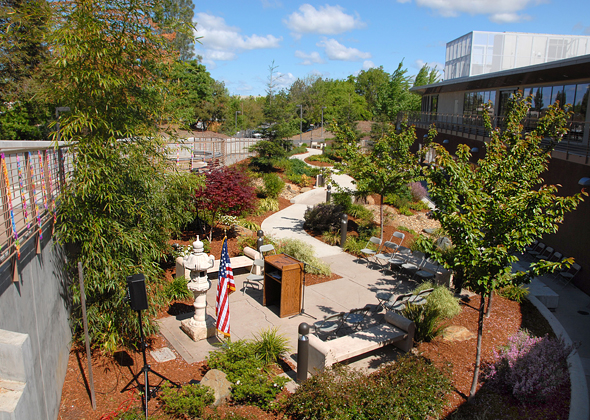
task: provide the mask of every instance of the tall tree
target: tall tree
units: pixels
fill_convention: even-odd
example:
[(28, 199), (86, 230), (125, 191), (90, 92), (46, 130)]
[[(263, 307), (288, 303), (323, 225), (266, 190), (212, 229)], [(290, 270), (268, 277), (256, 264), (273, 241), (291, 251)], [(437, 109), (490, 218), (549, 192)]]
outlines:
[(190, 0), (161, 0), (155, 3), (155, 21), (163, 32), (173, 34), (170, 38), (170, 43), (174, 50), (178, 52), (178, 58), (182, 61), (191, 60), (194, 56), (194, 43), (195, 39), (194, 32), (195, 28), (193, 23), (194, 13), (194, 3)]
[(353, 178), (358, 192), (362, 194), (371, 194), (375, 193), (380, 195), (380, 216), (381, 238), (383, 238), (383, 199), (387, 194), (397, 192), (419, 175), (419, 168), (416, 157), (409, 151), (416, 138), (414, 126), (407, 128), (396, 134), (393, 128), (376, 141), (372, 149), (366, 152), (361, 149), (356, 141), (355, 134), (348, 126), (342, 126), (334, 124), (331, 129), (335, 136), (339, 154), (343, 158), (342, 163), (336, 165), (337, 169), (342, 169)]
[(48, 107), (35, 98), (41, 79), (41, 68), (47, 59), (48, 51), (47, 45), (44, 41), (48, 28), (48, 21), (50, 14), (50, 8), (45, 0), (5, 0), (0, 8), (0, 83), (0, 139), (26, 140), (41, 139), (48, 134), (46, 122), (49, 117)]
[[(483, 330), (485, 297), (490, 296), (495, 289), (510, 284), (522, 284), (534, 276), (561, 267), (562, 263), (540, 262), (532, 265), (528, 271), (513, 273), (511, 264), (517, 260), (515, 254), (543, 235), (556, 232), (566, 213), (575, 209), (586, 192), (564, 197), (557, 195), (558, 187), (554, 185), (545, 185), (541, 176), (547, 168), (552, 150), (566, 132), (566, 113), (554, 104), (539, 122), (535, 130), (525, 134), (522, 123), (531, 105), (531, 99), (518, 94), (510, 102), (505, 129), (492, 129), (488, 113), (484, 113), (485, 125), (490, 134), (490, 141), (485, 143), (486, 155), (474, 166), (469, 160), (471, 156), (469, 145), (459, 145), (454, 159), (441, 145), (432, 144), (437, 153), (436, 164), (425, 170), (430, 195), (437, 207), (433, 217), (438, 220), (453, 244), (453, 261), (449, 268), (456, 266), (463, 272), (464, 282), (473, 291), (480, 295), (477, 348), (474, 375), (469, 399), (474, 397), (478, 380)], [(551, 139), (550, 143), (546, 145), (541, 142), (545, 139)], [(571, 258), (564, 263), (571, 264)]]
[(381, 95), (377, 97), (376, 106), (376, 112), (380, 120), (385, 119), (389, 121), (396, 121), (400, 111), (409, 110), (412, 104), (413, 94), (408, 91), (411, 85), (411, 79), (407, 74), (407, 69), (403, 69), (403, 61), (399, 63), (397, 69), (391, 74), (387, 85)]
[(356, 77), (350, 76), (349, 79), (355, 82), (355, 91), (366, 100), (368, 109), (375, 119), (378, 113), (377, 110), (377, 100), (384, 92), (390, 80), (390, 75), (380, 65), (380, 67), (367, 70), (361, 70)]
[[(82, 263), (85, 271), (89, 324), (93, 343), (113, 352), (120, 343), (135, 343), (138, 325), (125, 301), (125, 276), (139, 272), (146, 273), (148, 290), (161, 272), (157, 263), (168, 248), (169, 234), (191, 215), (184, 210), (196, 187), (196, 177), (168, 172), (163, 140), (158, 131), (157, 120), (165, 116), (164, 92), (168, 91), (162, 67), (173, 63), (167, 48), (168, 39), (153, 22), (154, 3), (148, 0), (64, 0), (54, 2), (56, 22), (50, 41), (52, 55), (49, 63), (52, 84), (47, 86), (46, 95), (58, 104), (72, 108), (61, 122), (62, 139), (71, 142), (70, 151), (76, 157), (71, 179), (61, 194), (56, 232), (59, 242), (78, 245), (80, 251), (69, 261)], [(78, 286), (74, 281), (71, 286), (75, 302), (74, 319), (80, 321)], [(155, 325), (149, 321), (146, 327), (149, 333), (155, 329)], [(152, 305), (148, 317), (150, 321), (156, 310)]]

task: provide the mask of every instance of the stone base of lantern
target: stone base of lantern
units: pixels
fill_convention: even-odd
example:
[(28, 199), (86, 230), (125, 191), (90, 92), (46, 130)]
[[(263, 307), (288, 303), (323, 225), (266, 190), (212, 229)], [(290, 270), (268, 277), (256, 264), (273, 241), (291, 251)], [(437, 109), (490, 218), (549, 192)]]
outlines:
[(208, 314), (205, 325), (196, 321), (192, 318), (187, 319), (181, 322), (181, 329), (194, 341), (198, 341), (209, 338), (215, 336), (216, 332), (216, 320)]

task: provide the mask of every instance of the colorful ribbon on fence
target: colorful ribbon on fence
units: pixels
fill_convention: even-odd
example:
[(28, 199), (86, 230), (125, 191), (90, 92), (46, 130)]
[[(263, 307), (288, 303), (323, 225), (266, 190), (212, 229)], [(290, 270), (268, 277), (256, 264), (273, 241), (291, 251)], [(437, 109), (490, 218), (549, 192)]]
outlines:
[(47, 199), (46, 194), (45, 177), (44, 173), (43, 160), (41, 152), (42, 151), (38, 151), (38, 157), (40, 168), (41, 179), (42, 193), (43, 202), (45, 210), (47, 211), (48, 209)]
[(34, 207), (30, 206), (35, 210), (35, 215), (39, 229), (39, 238), (42, 239), (42, 233), (41, 218), (36, 198), (36, 190), (34, 172), (34, 168), (32, 164), (32, 157), (30, 152), (28, 152), (29, 163), (32, 188), (34, 203)]
[(27, 206), (27, 202), (24, 184), (21, 164), (19, 155), (16, 154), (19, 183), (20, 192), (22, 205), (24, 213), (24, 217), (27, 225), (27, 229), (30, 229), (30, 223), (28, 215)]
[(177, 158), (176, 165), (179, 166), (180, 160), (180, 146), (177, 150)]
[(9, 205), (12, 225), (14, 239), (15, 241), (15, 246), (17, 253), (18, 260), (20, 257), (20, 245), (15, 220), (12, 202), (10, 183), (6, 162), (5, 154), (3, 152), (1, 155), (2, 165), (2, 169), (6, 184), (7, 192), (7, 197)]
[[(51, 173), (51, 167), (50, 163), (49, 150), (47, 154), (46, 152), (46, 158), (48, 170), (48, 174), (49, 192), (51, 199), (51, 205), (53, 216), (54, 225), (56, 222), (56, 213), (55, 198), (53, 192), (52, 180)], [(53, 150), (51, 153), (54, 154)]]

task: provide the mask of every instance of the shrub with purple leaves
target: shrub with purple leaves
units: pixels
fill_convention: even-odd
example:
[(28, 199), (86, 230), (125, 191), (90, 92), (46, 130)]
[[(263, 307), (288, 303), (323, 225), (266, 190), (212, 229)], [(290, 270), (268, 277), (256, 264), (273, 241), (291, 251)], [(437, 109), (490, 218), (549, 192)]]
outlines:
[(567, 382), (569, 376), (567, 358), (575, 348), (575, 346), (565, 344), (563, 339), (554, 339), (547, 337), (532, 337), (524, 329), (509, 338), (507, 345), (501, 348), (499, 352), (494, 351), (494, 361), (485, 377), (487, 383), (502, 392), (509, 393), (522, 402), (529, 402), (544, 401), (556, 390)]
[(410, 183), (410, 190), (414, 201), (419, 201), (423, 199), (427, 195), (427, 191), (425, 187), (419, 182), (414, 182)]

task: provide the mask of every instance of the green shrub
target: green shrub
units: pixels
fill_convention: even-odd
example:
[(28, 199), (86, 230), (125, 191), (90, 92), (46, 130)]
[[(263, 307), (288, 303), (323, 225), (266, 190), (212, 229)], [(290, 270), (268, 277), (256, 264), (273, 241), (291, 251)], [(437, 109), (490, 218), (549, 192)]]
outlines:
[(263, 198), (258, 201), (258, 207), (257, 214), (261, 215), (266, 213), (270, 211), (275, 212), (279, 211), (279, 202), (277, 199), (269, 198)]
[(246, 417), (234, 412), (228, 412), (228, 407), (224, 407), (223, 414), (219, 413), (217, 407), (214, 407), (211, 413), (204, 413), (203, 420), (251, 420), (251, 417)]
[(404, 185), (397, 193), (393, 193), (389, 194), (384, 197), (384, 203), (391, 205), (399, 209), (403, 207), (407, 208), (410, 203), (414, 201), (409, 187)]
[(361, 256), (361, 249), (363, 249), (366, 244), (367, 240), (362, 240), (355, 236), (347, 236), (347, 238), (343, 249), (347, 252), (355, 256)]
[(258, 344), (254, 341), (239, 340), (233, 342), (228, 340), (223, 343), (221, 349), (210, 353), (207, 360), (209, 367), (223, 371), (232, 384), (232, 397), (236, 403), (254, 405), (268, 410), (270, 403), (282, 389), (287, 381), (282, 378), (270, 378), (266, 371), (267, 365), (258, 349)]
[(373, 212), (369, 209), (360, 204), (352, 204), (349, 209), (349, 214), (354, 218), (366, 221), (373, 221), (374, 217)]
[(352, 199), (351, 195), (345, 192), (336, 192), (331, 194), (332, 202), (333, 204), (341, 207), (343, 212), (348, 214), (352, 205)]
[(257, 249), (257, 237), (246, 235), (242, 236), (239, 236), (237, 240), (237, 244), (241, 252), (243, 253), (245, 247), (249, 247), (255, 249)]
[(423, 341), (428, 342), (440, 334), (442, 330), (439, 326), (442, 317), (438, 311), (431, 305), (426, 304), (422, 305), (416, 305), (409, 303), (402, 312), (402, 315), (409, 320), (414, 321), (416, 329), (415, 330), (414, 341), (419, 342)]
[(331, 276), (331, 271), (330, 266), (315, 256), (315, 251), (312, 245), (306, 243), (300, 240), (294, 239), (282, 239), (279, 241), (275, 241), (274, 245), (277, 253), (285, 253), (303, 262), (307, 263), (305, 266), (305, 272), (308, 273), (327, 276)]
[(172, 300), (183, 300), (189, 298), (193, 296), (192, 292), (188, 291), (187, 284), (188, 280), (183, 276), (175, 278), (165, 286), (164, 295), (167, 299)]
[(433, 307), (440, 315), (442, 319), (449, 319), (459, 314), (462, 310), (459, 301), (447, 287), (443, 286), (435, 286), (430, 282), (424, 282), (412, 292), (416, 294), (424, 289), (434, 288), (433, 292), (427, 297), (427, 305)]
[(284, 181), (275, 173), (268, 173), (263, 175), (264, 189), (264, 193), (267, 197), (277, 199), (282, 191), (285, 185)]
[(164, 404), (164, 410), (169, 413), (175, 416), (187, 415), (193, 418), (200, 417), (205, 407), (211, 404), (215, 401), (213, 390), (209, 387), (198, 384), (188, 384), (179, 389), (174, 387), (166, 386), (162, 386), (159, 398)]
[(508, 286), (501, 288), (497, 290), (497, 294), (510, 300), (520, 303), (528, 296), (529, 290), (519, 285), (508, 285)]
[(410, 203), (408, 207), (413, 210), (416, 211), (428, 210), (429, 208), (428, 204), (422, 201), (418, 201), (416, 202)]
[(261, 331), (260, 335), (256, 336), (254, 341), (256, 354), (260, 356), (264, 362), (268, 365), (275, 363), (290, 350), (288, 343), (289, 341), (287, 337), (278, 333), (278, 327), (271, 327)]
[(332, 230), (334, 231), (326, 231), (322, 233), (322, 240), (326, 243), (333, 246), (338, 244), (340, 243), (341, 235), (340, 231), (336, 230)]
[(307, 151), (307, 146), (304, 142), (303, 144), (297, 147), (292, 149), (288, 154), (288, 156), (292, 156), (298, 154), (306, 153)]
[(332, 230), (337, 230), (340, 226), (340, 222), (342, 214), (342, 207), (338, 205), (322, 203), (306, 210), (304, 214), (304, 228), (318, 232), (322, 232)]
[(394, 363), (383, 366), (379, 371), (371, 375), (340, 365), (332, 367), (302, 383), (295, 393), (283, 402), (283, 411), (293, 419), (414, 419), (437, 418), (444, 407), (445, 397), (452, 389), (449, 379), (424, 358), (408, 354), (401, 357)]
[(243, 227), (254, 232), (260, 230), (260, 226), (256, 223), (252, 221), (250, 221), (244, 218), (240, 218), (236, 221), (238, 225)]
[(410, 210), (408, 205), (403, 205), (405, 206), (398, 207), (398, 213), (405, 216), (412, 216), (413, 214)]
[(358, 224), (357, 231), (361, 240), (367, 241), (370, 237), (375, 236), (380, 236), (380, 229), (378, 225), (372, 221), (361, 220)]
[(418, 234), (412, 229), (406, 227), (402, 225), (399, 225), (397, 228), (397, 230), (403, 232), (407, 232), (413, 235), (414, 235)]
[(329, 157), (330, 156), (322, 155), (312, 155), (307, 158), (310, 161), (314, 162), (314, 161), (327, 163), (332, 164), (334, 164), (334, 160)]
[(287, 176), (294, 175), (305, 175), (309, 177), (314, 177), (321, 172), (319, 169), (311, 167), (300, 159), (288, 159), (285, 165), (284, 169)]

